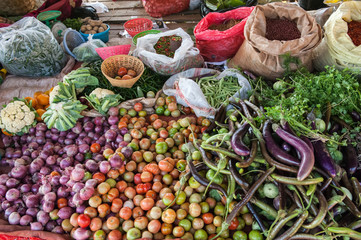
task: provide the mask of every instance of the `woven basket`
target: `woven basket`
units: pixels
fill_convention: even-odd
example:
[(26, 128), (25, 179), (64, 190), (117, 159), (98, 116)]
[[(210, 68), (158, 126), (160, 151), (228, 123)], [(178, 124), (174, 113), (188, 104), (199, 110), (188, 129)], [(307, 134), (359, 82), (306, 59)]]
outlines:
[(144, 31), (149, 30), (151, 30), (153, 26), (153, 24), (151, 20), (144, 18), (134, 18), (136, 19), (132, 19), (124, 23), (124, 29), (133, 37), (137, 34)]
[(1, 0), (0, 3), (0, 15), (5, 16), (14, 16), (23, 15), (29, 12), (34, 9), (36, 0)]
[[(101, 68), (103, 74), (109, 81), (113, 86), (127, 88), (131, 88), (139, 79), (143, 73), (144, 71), (144, 65), (141, 60), (135, 57), (127, 55), (117, 55), (108, 58), (102, 63)], [(137, 72), (137, 76), (136, 77), (128, 80), (118, 80), (114, 78), (116, 76), (117, 72), (120, 67), (124, 67), (128, 69), (132, 69)]]

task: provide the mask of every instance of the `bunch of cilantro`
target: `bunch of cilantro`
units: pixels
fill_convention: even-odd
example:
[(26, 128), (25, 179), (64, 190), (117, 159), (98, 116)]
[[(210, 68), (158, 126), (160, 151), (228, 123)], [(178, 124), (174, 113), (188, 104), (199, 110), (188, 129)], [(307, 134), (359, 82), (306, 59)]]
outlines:
[(255, 90), (258, 95), (262, 105), (265, 107), (267, 117), (277, 121), (283, 119), (289, 122), (296, 132), (313, 138), (318, 131), (311, 130), (310, 123), (307, 119), (307, 114), (314, 113), (318, 118), (322, 118), (325, 114), (329, 103), (331, 106), (331, 116), (336, 116), (343, 120), (350, 125), (355, 125), (352, 120), (350, 113), (354, 111), (361, 113), (361, 89), (359, 81), (355, 75), (348, 70), (338, 70), (333, 67), (326, 67), (326, 71), (314, 74), (303, 69), (289, 74), (275, 83), (273, 88), (261, 80), (257, 84)]

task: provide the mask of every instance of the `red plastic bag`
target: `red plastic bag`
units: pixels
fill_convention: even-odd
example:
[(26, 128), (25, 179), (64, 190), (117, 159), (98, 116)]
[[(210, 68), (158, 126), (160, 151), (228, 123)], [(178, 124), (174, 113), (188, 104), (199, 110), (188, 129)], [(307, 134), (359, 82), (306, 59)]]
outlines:
[(34, 237), (26, 237), (12, 236), (4, 234), (0, 234), (0, 240), (42, 240), (42, 239)]
[[(196, 39), (196, 45), (205, 60), (211, 62), (218, 62), (223, 61), (234, 56), (243, 42), (244, 40), (244, 33), (243, 33), (246, 22), (254, 7), (241, 7), (224, 13), (220, 13), (214, 12), (207, 15), (197, 24), (194, 30), (194, 34)], [(233, 19), (238, 20), (242, 19), (242, 21), (236, 25), (224, 31), (212, 30), (209, 29), (210, 26), (220, 24)]]
[(143, 5), (146, 11), (151, 17), (155, 17), (156, 18), (165, 16), (180, 12), (185, 10), (189, 8), (189, 6), (190, 0), (142, 0)]

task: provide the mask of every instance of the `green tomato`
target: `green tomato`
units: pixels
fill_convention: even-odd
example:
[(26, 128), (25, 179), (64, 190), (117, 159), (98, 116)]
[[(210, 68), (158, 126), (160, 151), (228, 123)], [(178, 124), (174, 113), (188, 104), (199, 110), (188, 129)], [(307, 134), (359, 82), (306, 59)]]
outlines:
[(265, 196), (268, 198), (274, 199), (274, 198), (278, 196), (279, 192), (278, 187), (273, 183), (266, 183), (263, 188)]
[(189, 149), (187, 145), (188, 144), (183, 144), (181, 148), (181, 151), (186, 153), (187, 151), (188, 153), (188, 149)]
[(138, 112), (139, 117), (146, 117), (147, 116), (147, 112), (143, 110), (142, 110)]
[(171, 111), (169, 109), (165, 109), (163, 114), (166, 116), (170, 116), (171, 115)]
[(278, 81), (273, 84), (273, 89), (276, 90), (283, 90), (286, 86), (285, 82), (283, 81)]
[(206, 231), (202, 229), (197, 230), (194, 234), (194, 239), (197, 240), (206, 240), (208, 239), (208, 235)]
[(192, 222), (195, 218), (196, 217), (194, 217), (189, 214), (188, 214), (186, 218), (188, 220)]
[(156, 109), (156, 114), (161, 115), (163, 115), (165, 110), (166, 109), (162, 106), (158, 106)]
[(127, 233), (127, 235), (126, 235), (128, 240), (132, 240), (139, 239), (141, 236), (141, 232), (140, 230), (136, 228), (134, 228), (130, 229)]
[(222, 216), (222, 218), (225, 214), (225, 209), (224, 205), (220, 204), (217, 204), (214, 209), (214, 214), (220, 216)]
[(242, 214), (242, 215), (250, 212), (249, 211), (249, 210), (247, 206), (245, 204), (240, 210), (240, 214)]
[(158, 154), (163, 154), (167, 152), (168, 148), (168, 146), (166, 142), (161, 142), (157, 143), (155, 147), (157, 155)]
[(316, 118), (315, 122), (316, 126), (316, 129), (320, 131), (320, 132), (324, 132), (326, 129), (326, 124), (322, 119)]
[(243, 231), (237, 231), (235, 232), (234, 232), (233, 236), (233, 240), (247, 240), (247, 234)]
[(146, 93), (146, 97), (149, 98), (154, 98), (155, 97), (155, 93), (153, 91), (149, 91)]
[(210, 182), (213, 178), (213, 182), (217, 184), (221, 184), (223, 181), (223, 175), (221, 173), (217, 173), (219, 174), (214, 178), (216, 171), (215, 171), (211, 169), (209, 170), (208, 170), (206, 174), (206, 177)]
[(135, 117), (137, 114), (137, 113), (134, 109), (130, 109), (128, 112), (128, 113), (131, 117)]
[(203, 214), (209, 212), (210, 208), (209, 204), (206, 202), (202, 202), (200, 203), (201, 209), (201, 210)]
[(92, 178), (92, 174), (91, 173), (87, 171), (88, 172), (85, 172), (83, 179), (83, 181), (85, 181)]
[(249, 239), (250, 240), (263, 240), (264, 238), (260, 231), (256, 230), (251, 230), (253, 231), (250, 231), (248, 235)]
[(201, 153), (197, 150), (195, 150), (192, 154), (192, 159), (195, 161), (199, 161), (201, 158)]
[(149, 135), (149, 138), (152, 134), (153, 133), (156, 131), (152, 128), (148, 128), (150, 129), (147, 129), (146, 133), (148, 137)]
[(102, 230), (98, 230), (94, 233), (93, 237), (94, 235), (94, 240), (105, 240), (106, 238), (106, 233)]
[(133, 150), (134, 151), (138, 151), (139, 150), (139, 146), (136, 144), (132, 142), (133, 143), (129, 143), (128, 146), (129, 148), (130, 146)]
[(243, 218), (239, 216), (237, 218), (239, 222), (239, 223), (236, 230), (242, 230), (245, 226), (245, 222)]
[(110, 185), (111, 188), (115, 187), (117, 182), (115, 182), (117, 181), (111, 178), (109, 178), (105, 181)]
[(202, 196), (198, 193), (193, 193), (189, 198), (189, 203), (201, 203), (202, 199)]
[(124, 108), (120, 108), (119, 113), (122, 117), (123, 116), (127, 114), (127, 110)]
[[(220, 235), (220, 237), (224, 238), (228, 238), (229, 236), (229, 229), (227, 229), (223, 231)], [(222, 229), (221, 225), (220, 227), (217, 227), (216, 229), (217, 235)]]
[(182, 219), (179, 223), (178, 225), (184, 228), (185, 231), (189, 231), (191, 229), (192, 225), (190, 220), (186, 219)]
[(177, 165), (176, 163), (176, 168), (180, 171), (182, 172), (183, 171), (186, 169), (187, 164), (186, 160), (178, 160)]
[(59, 209), (56, 209), (52, 211), (49, 213), (49, 215), (52, 220), (56, 220), (59, 219), (58, 213)]
[(201, 186), (201, 184), (195, 180), (193, 176), (188, 180), (188, 182), (190, 187), (194, 189), (195, 189)]
[(252, 230), (255, 230), (260, 231), (261, 229), (257, 221), (253, 221), (252, 224)]
[(168, 131), (169, 137), (173, 138), (173, 137), (178, 131), (178, 129), (174, 128), (172, 128)]
[(183, 204), (186, 200), (186, 196), (187, 197), (185, 192), (184, 191), (180, 191), (178, 195), (177, 194), (176, 204), (179, 205)]

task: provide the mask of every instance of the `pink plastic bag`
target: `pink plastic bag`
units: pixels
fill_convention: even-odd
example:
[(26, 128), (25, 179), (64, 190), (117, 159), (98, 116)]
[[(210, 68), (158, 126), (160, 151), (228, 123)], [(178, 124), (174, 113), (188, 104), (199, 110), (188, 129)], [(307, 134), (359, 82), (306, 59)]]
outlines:
[(189, 8), (189, 6), (190, 0), (142, 0), (143, 5), (146, 11), (151, 17), (155, 17), (156, 18), (165, 16), (180, 12), (185, 10)]
[[(194, 30), (194, 34), (196, 39), (196, 45), (202, 55), (206, 61), (213, 62), (218, 62), (223, 61), (234, 56), (243, 42), (244, 38), (244, 34), (243, 33), (246, 22), (254, 7), (242, 7), (224, 13), (220, 13), (214, 12), (207, 15), (197, 24)], [(233, 19), (238, 20), (242, 19), (242, 21), (236, 25), (224, 31), (213, 30), (209, 30), (209, 26), (216, 24), (221, 24), (227, 21)]]

